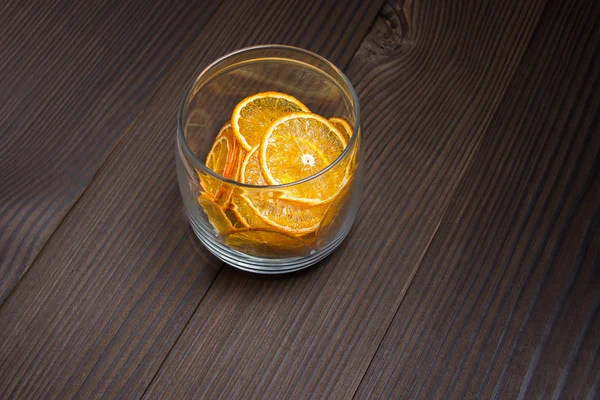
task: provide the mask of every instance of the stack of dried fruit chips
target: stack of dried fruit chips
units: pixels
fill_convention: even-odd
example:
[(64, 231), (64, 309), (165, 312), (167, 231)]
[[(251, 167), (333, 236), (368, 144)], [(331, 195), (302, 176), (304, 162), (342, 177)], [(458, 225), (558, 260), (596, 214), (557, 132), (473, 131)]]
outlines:
[[(251, 255), (262, 256), (299, 256), (307, 253), (322, 241), (320, 237), (329, 234), (329, 228), (346, 202), (356, 166), (356, 155), (352, 154), (331, 166), (344, 151), (353, 133), (353, 128), (348, 121), (340, 117), (325, 118), (312, 112), (296, 98), (280, 92), (262, 92), (244, 99), (234, 108), (231, 118), (219, 131), (205, 161), (206, 166), (223, 177), (246, 184), (240, 187), (226, 183), (220, 179), (198, 172), (202, 188), (198, 201), (216, 232), (228, 246)], [(271, 186), (263, 191), (259, 186)]]

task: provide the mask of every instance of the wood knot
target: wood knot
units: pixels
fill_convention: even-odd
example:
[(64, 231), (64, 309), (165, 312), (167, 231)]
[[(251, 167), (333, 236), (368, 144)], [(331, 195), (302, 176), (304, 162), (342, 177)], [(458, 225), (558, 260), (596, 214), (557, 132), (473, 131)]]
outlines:
[(385, 4), (376, 19), (370, 35), (365, 45), (366, 50), (374, 54), (382, 54), (389, 55), (398, 51), (402, 47), (409, 35), (409, 25), (404, 1), (398, 1), (392, 0)]

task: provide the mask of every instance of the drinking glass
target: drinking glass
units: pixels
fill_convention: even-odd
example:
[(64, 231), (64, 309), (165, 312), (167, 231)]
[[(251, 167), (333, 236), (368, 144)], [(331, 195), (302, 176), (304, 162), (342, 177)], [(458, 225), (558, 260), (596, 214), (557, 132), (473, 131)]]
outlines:
[[(335, 250), (349, 233), (358, 211), (363, 174), (363, 153), (361, 143), (360, 114), (358, 100), (354, 89), (345, 75), (330, 62), (318, 55), (303, 49), (280, 45), (266, 45), (240, 49), (217, 60), (202, 71), (186, 93), (179, 109), (177, 126), (176, 162), (178, 181), (185, 208), (194, 232), (207, 249), (223, 261), (240, 269), (258, 273), (282, 273), (302, 269), (318, 262)], [(205, 165), (205, 161), (222, 126), (231, 120), (232, 111), (241, 100), (257, 93), (270, 91), (282, 92), (293, 96), (304, 104), (313, 112), (326, 118), (337, 117), (346, 120), (350, 127), (348, 143), (341, 155), (326, 168), (315, 174), (299, 181), (281, 185), (259, 186), (244, 184), (219, 175)], [(308, 202), (296, 201), (306, 192), (318, 187), (333, 190), (336, 194), (320, 201)], [(208, 194), (209, 188), (218, 188), (221, 200), (216, 200)]]

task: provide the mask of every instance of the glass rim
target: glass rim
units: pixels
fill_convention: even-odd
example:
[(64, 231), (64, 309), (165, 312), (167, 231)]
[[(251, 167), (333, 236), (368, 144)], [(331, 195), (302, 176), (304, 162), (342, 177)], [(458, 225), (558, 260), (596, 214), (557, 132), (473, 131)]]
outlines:
[[(340, 163), (350, 152), (352, 148), (356, 145), (360, 123), (360, 108), (357, 94), (352, 84), (343, 72), (331, 62), (325, 58), (311, 51), (294, 46), (277, 44), (267, 44), (242, 48), (226, 54), (217, 59), (204, 68), (194, 80), (185, 93), (179, 107), (177, 121), (177, 135), (179, 144), (190, 159), (195, 168), (199, 169), (216, 179), (231, 185), (252, 189), (272, 190), (291, 187), (305, 183), (315, 179), (326, 173)], [(273, 185), (256, 185), (244, 183), (227, 178), (217, 173), (206, 166), (192, 151), (188, 144), (184, 134), (183, 119), (183, 115), (186, 108), (186, 104), (197, 82), (212, 69), (224, 60), (240, 54), (257, 50), (272, 50), (281, 50), (296, 51), (314, 58), (328, 66), (340, 76), (350, 92), (356, 117), (352, 135), (347, 145), (340, 155), (328, 166), (314, 174), (297, 181), (283, 184)]]

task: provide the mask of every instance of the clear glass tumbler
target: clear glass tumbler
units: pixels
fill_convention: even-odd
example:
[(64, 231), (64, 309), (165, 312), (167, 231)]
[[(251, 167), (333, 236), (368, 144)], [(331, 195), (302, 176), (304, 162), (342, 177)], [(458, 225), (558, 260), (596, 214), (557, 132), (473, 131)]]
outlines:
[[(265, 45), (238, 50), (215, 61), (200, 74), (183, 98), (178, 116), (176, 160), (178, 180), (185, 208), (194, 232), (200, 240), (215, 256), (235, 267), (256, 273), (279, 273), (295, 271), (310, 266), (330, 254), (348, 234), (358, 211), (363, 173), (359, 104), (355, 91), (346, 76), (329, 61), (307, 50), (283, 45)], [(339, 157), (323, 170), (302, 180), (282, 185), (256, 186), (242, 183), (223, 177), (207, 167), (205, 161), (221, 128), (231, 120), (232, 111), (241, 100), (258, 92), (278, 91), (293, 96), (307, 106), (310, 111), (326, 118), (335, 117), (347, 121), (347, 145)], [(316, 200), (303, 198), (305, 193), (316, 193), (321, 191), (329, 193)], [(217, 189), (221, 195), (215, 201)]]

